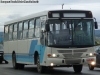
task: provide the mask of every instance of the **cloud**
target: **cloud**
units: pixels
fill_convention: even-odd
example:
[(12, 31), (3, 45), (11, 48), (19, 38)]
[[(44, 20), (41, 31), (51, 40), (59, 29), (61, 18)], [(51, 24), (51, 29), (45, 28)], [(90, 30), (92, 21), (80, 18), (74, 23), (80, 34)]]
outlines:
[[(64, 9), (71, 9), (69, 8), (74, 9), (81, 9), (86, 10), (84, 9), (89, 10), (91, 10), (93, 12), (93, 16), (96, 17), (97, 21), (100, 22), (100, 19), (98, 15), (99, 15), (100, 11), (100, 0), (58, 0), (60, 1), (56, 0), (48, 0), (50, 1), (46, 0), (37, 0), (40, 2), (38, 3), (18, 3), (4, 4), (1, 3), (0, 6), (0, 23), (1, 21), (0, 25), (3, 25), (4, 23), (5, 22), (10, 20), (16, 18), (23, 16), (24, 16), (38, 12), (43, 11), (49, 9), (62, 9), (61, 3), (62, 5), (64, 2), (65, 6), (64, 4)], [(1, 28), (3, 26), (0, 26), (0, 27)]]
[(14, 15), (10, 15), (6, 18), (13, 19), (17, 18), (22, 16), (19, 14), (12, 14)]

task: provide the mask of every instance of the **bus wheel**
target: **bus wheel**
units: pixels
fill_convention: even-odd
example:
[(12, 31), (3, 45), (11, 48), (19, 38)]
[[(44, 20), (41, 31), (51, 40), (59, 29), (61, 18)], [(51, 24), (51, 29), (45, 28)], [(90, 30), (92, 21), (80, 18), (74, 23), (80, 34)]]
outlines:
[(41, 66), (40, 63), (40, 59), (38, 55), (37, 57), (37, 69), (38, 73), (44, 73), (46, 68), (45, 66)]
[(24, 69), (24, 64), (17, 64), (19, 65), (19, 69)]
[(89, 70), (94, 70), (94, 66), (93, 66), (89, 64), (88, 63)]
[(0, 61), (0, 64), (2, 64), (2, 61)]
[(13, 67), (14, 69), (18, 69), (18, 65), (16, 61), (16, 55), (14, 53), (12, 56), (12, 61)]
[(83, 65), (73, 65), (73, 70), (74, 68), (75, 73), (80, 73), (82, 70)]

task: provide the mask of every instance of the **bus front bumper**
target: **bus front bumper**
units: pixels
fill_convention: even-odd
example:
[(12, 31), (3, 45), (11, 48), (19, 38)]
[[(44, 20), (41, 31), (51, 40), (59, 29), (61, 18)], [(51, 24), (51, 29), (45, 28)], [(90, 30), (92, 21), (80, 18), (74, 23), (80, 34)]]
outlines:
[(86, 64), (86, 58), (71, 58), (67, 59), (57, 58), (47, 58), (46, 65), (47, 66), (61, 66), (72, 65), (85, 64)]

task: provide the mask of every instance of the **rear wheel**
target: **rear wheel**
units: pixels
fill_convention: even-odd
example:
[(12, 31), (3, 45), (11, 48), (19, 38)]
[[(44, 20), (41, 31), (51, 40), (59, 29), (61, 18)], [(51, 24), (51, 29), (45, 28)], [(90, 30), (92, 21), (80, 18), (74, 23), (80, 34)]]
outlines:
[(13, 68), (16, 69), (24, 69), (24, 64), (21, 64), (17, 63), (16, 58), (16, 54), (13, 54), (12, 56), (12, 60)]
[(0, 61), (0, 64), (2, 64), (2, 61)]
[(16, 54), (13, 54), (12, 57), (12, 61), (13, 67), (14, 69), (18, 69), (18, 65), (16, 61)]
[(37, 58), (37, 69), (39, 73), (44, 73), (46, 69), (46, 67), (45, 66), (41, 66), (40, 63), (40, 59), (38, 55)]
[(94, 70), (94, 66), (93, 66), (90, 64), (88, 64), (89, 70)]
[(84, 65), (73, 65), (73, 68), (76, 73), (81, 73), (83, 66)]
[(24, 69), (24, 64), (17, 64), (20, 66), (17, 68), (21, 69)]

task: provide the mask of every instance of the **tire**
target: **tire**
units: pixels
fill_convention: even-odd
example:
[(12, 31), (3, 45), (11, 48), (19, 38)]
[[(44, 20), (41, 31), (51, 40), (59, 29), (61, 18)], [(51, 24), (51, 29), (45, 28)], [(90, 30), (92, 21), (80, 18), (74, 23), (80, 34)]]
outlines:
[(19, 69), (24, 69), (24, 64), (18, 64), (19, 68), (18, 66)]
[(38, 55), (37, 58), (37, 69), (38, 73), (44, 73), (46, 69), (46, 67), (45, 66), (41, 66), (40, 63), (40, 59)]
[(83, 66), (84, 65), (73, 65), (73, 70), (74, 68), (75, 73), (81, 73)]
[(17, 63), (16, 58), (16, 54), (13, 54), (12, 59), (13, 68), (16, 69), (24, 69), (24, 64), (21, 64)]
[(8, 61), (5, 61), (5, 64), (8, 64)]
[(2, 61), (0, 61), (0, 64), (2, 64)]
[(13, 67), (14, 69), (18, 69), (18, 65), (19, 66), (16, 61), (16, 54), (13, 54), (12, 57), (12, 61)]
[(94, 70), (94, 66), (93, 66), (89, 64), (88, 63), (89, 70)]

